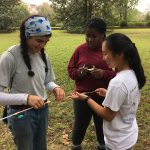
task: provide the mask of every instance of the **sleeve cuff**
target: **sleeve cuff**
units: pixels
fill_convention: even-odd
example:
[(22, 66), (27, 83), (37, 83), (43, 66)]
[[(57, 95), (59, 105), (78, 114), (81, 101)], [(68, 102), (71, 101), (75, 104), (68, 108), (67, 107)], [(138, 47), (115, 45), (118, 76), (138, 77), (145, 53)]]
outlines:
[(53, 91), (54, 88), (59, 87), (58, 85), (53, 82), (49, 82), (48, 84), (47, 82), (46, 88), (51, 91)]
[(27, 105), (27, 101), (29, 94), (22, 94), (22, 101), (24, 105)]

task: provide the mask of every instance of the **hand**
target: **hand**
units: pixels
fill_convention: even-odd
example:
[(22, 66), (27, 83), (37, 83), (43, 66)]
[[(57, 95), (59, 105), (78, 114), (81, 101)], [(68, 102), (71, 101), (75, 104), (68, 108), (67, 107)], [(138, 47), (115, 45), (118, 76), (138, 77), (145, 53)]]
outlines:
[(85, 100), (87, 97), (88, 96), (83, 93), (80, 93), (76, 92), (74, 93), (73, 93), (69, 96), (67, 97), (72, 99), (75, 100)]
[(78, 73), (79, 71), (79, 76), (83, 77), (89, 73), (88, 69), (89, 68), (85, 67), (85, 64), (83, 67), (79, 68)]
[(42, 100), (39, 96), (33, 95), (29, 95), (27, 101), (27, 105), (28, 105), (36, 109), (40, 108), (44, 106), (44, 100)]
[(53, 92), (57, 101), (61, 101), (65, 96), (65, 93), (63, 89), (59, 87), (55, 87), (57, 88), (54, 88)]
[(107, 90), (104, 88), (99, 88), (95, 90), (96, 93), (101, 96), (105, 97), (106, 95)]
[(92, 71), (90, 71), (91, 75), (98, 79), (99, 79), (103, 77), (104, 70), (100, 69), (94, 67)]

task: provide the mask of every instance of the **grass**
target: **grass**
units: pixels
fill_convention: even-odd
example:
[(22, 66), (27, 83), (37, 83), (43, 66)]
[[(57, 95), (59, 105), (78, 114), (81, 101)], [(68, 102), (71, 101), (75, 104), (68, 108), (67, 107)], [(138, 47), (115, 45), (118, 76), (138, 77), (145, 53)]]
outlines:
[[(150, 97), (150, 66), (149, 60), (150, 58), (150, 43), (149, 45), (150, 37), (150, 29), (116, 29), (112, 32), (119, 32), (127, 34), (133, 41), (136, 45), (139, 51), (145, 71), (147, 78), (147, 82), (145, 86), (142, 90), (142, 97), (140, 105), (138, 109), (137, 117), (139, 128), (139, 138), (137, 143), (133, 149), (136, 150), (150, 150), (150, 129), (149, 125), (150, 119), (150, 101), (149, 103)], [(69, 34), (64, 31), (55, 30), (53, 32), (53, 36), (50, 40), (46, 47), (46, 51), (51, 59), (54, 70), (57, 78), (56, 82), (62, 86), (65, 90), (67, 96), (73, 89), (73, 81), (68, 77), (67, 70), (67, 64), (74, 50), (80, 43), (84, 42), (84, 35), (80, 34)], [(50, 98), (51, 102), (49, 105), (50, 110), (49, 113), (49, 126), (47, 134), (48, 136), (48, 150), (70, 150), (72, 125), (74, 118), (72, 105), (72, 101), (66, 98), (63, 102), (59, 103), (55, 102), (53, 95), (50, 94)], [(0, 122), (0, 150), (15, 150), (15, 146), (10, 132), (4, 124)], [(14, 33), (6, 34), (0, 34), (0, 39), (1, 43), (0, 48), (0, 52), (2, 52), (12, 45), (19, 43), (19, 31)], [(83, 148), (86, 150), (95, 150), (96, 141), (94, 127), (93, 123), (91, 122), (86, 134), (83, 144)], [(0, 115), (2, 112), (2, 105), (0, 108)]]

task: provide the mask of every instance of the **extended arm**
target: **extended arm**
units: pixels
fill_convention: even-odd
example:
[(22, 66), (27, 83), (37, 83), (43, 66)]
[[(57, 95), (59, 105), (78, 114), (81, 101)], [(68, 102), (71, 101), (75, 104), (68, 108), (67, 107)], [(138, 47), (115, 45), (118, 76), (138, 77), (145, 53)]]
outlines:
[(44, 106), (44, 102), (39, 96), (33, 95), (29, 95), (25, 93), (16, 93), (18, 94), (7, 93), (3, 92), (4, 88), (4, 87), (1, 86), (0, 89), (0, 105), (28, 105), (36, 109), (40, 108)]
[(75, 99), (73, 100), (79, 99), (83, 101), (85, 101), (85, 99), (88, 104), (99, 116), (108, 121), (112, 121), (115, 116), (117, 113), (118, 112), (113, 111), (107, 107), (103, 107), (95, 102), (94, 100), (89, 97), (87, 100), (87, 94), (86, 96), (85, 94), (76, 92), (77, 93), (75, 93), (68, 97), (73, 99)]

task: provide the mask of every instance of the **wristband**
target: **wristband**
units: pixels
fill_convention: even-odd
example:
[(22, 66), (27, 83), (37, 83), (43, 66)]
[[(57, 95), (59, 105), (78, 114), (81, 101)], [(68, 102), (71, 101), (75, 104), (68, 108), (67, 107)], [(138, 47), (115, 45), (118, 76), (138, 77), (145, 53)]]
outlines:
[(90, 98), (88, 95), (87, 97), (83, 100), (87, 103)]

